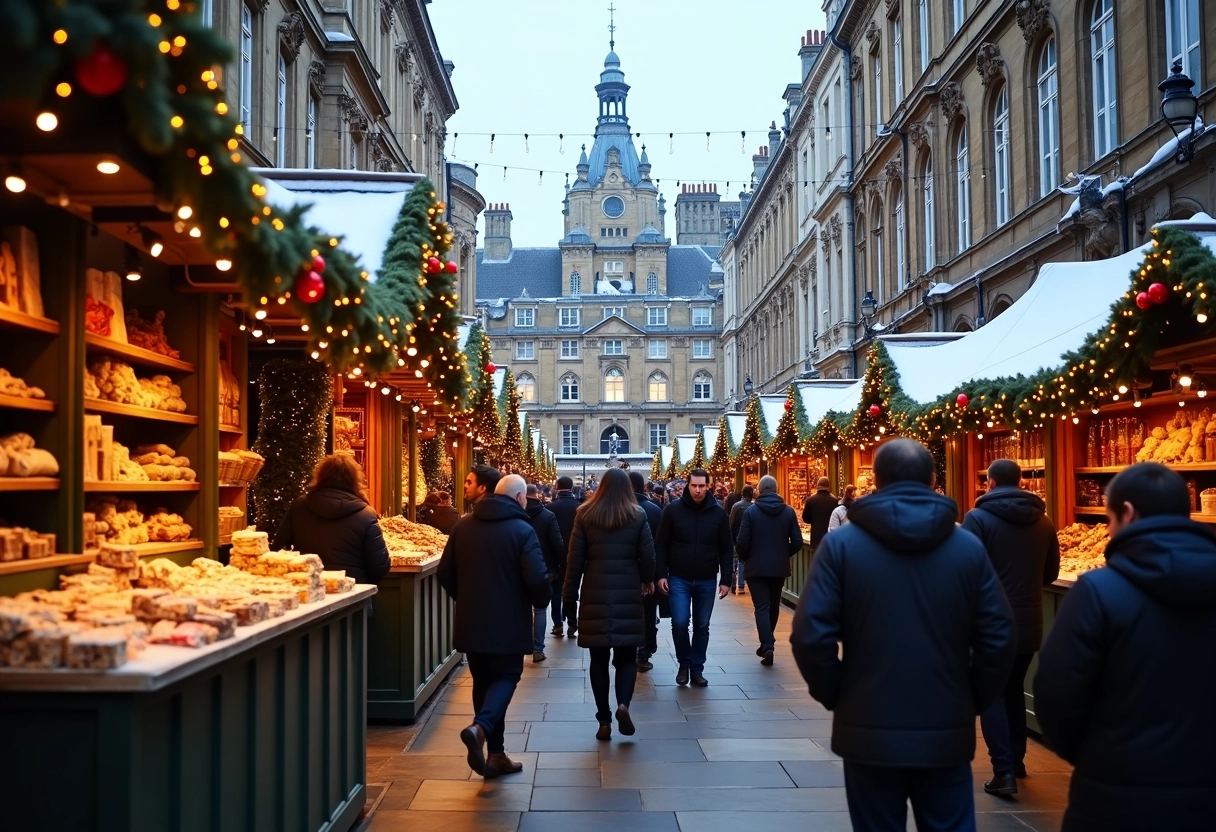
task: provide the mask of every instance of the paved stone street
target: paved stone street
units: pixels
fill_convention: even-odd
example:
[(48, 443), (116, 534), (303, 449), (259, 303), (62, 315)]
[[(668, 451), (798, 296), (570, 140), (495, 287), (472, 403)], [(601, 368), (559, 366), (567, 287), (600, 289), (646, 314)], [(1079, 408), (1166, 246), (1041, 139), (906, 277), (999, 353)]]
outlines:
[[(669, 624), (663, 621), (654, 671), (640, 675), (631, 711), (638, 728), (635, 737), (621, 738), (615, 724), (612, 742), (597, 742), (593, 701), (585, 667), (588, 656), (571, 641), (549, 637), (544, 663), (525, 662), (525, 672), (507, 719), (507, 752), (525, 765), (523, 772), (486, 782), (469, 771), (458, 732), (471, 721), (471, 679), (462, 665), (416, 725), (406, 728), (374, 727), (369, 730), (369, 816), (359, 831), (424, 830), (431, 832), (605, 832), (622, 829), (631, 832), (732, 832), (758, 821), (773, 829), (850, 830), (840, 761), (830, 751), (831, 715), (809, 697), (788, 650), (790, 610), (783, 607), (775, 666), (760, 666), (749, 595), (729, 596), (715, 607), (706, 675), (708, 688), (677, 687)], [(1013, 801), (983, 794), (982, 783), (991, 774), (981, 738), (974, 771), (979, 830), (1058, 830), (1066, 801), (1069, 766), (1032, 740), (1027, 762), (1030, 775)]]

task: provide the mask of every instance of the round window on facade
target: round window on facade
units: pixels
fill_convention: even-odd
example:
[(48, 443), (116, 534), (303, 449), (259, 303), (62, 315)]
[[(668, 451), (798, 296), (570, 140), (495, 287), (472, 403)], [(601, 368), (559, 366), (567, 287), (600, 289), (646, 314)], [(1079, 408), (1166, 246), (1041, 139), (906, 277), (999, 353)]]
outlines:
[(625, 207), (623, 200), (617, 196), (610, 196), (603, 201), (602, 205), (602, 209), (605, 215), (610, 218), (615, 218), (619, 217), (624, 213)]

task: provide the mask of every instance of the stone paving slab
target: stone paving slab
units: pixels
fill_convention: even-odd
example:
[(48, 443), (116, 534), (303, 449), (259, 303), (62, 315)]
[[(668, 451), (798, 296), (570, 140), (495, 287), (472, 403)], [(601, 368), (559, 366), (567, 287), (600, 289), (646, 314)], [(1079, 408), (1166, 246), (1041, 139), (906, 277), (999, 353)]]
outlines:
[(729, 791), (737, 790), (729, 787), (750, 788), (793, 788), (794, 784), (779, 763), (770, 761), (740, 762), (733, 761), (689, 762), (630, 762), (606, 761), (601, 763), (602, 782), (605, 788), (669, 789), (680, 792), (722, 789)]
[(852, 826), (847, 812), (818, 812), (810, 816), (804, 813), (772, 811), (764, 813), (735, 811), (712, 812), (708, 811), (678, 811), (676, 817), (681, 829), (696, 832), (736, 832), (761, 826), (769, 830), (812, 830), (816, 832), (852, 832)]
[(534, 787), (531, 806), (532, 811), (558, 811), (601, 812), (612, 811), (641, 812), (640, 793), (635, 789), (596, 788), (579, 787)]
[(518, 832), (623, 832), (681, 832), (674, 813), (624, 812), (604, 812), (600, 813), (578, 812), (533, 812), (523, 816)]
[[(427, 780), (422, 783), (410, 806), (410, 811), (423, 812), (431, 811), (440, 812), (524, 812), (529, 810), (533, 787), (530, 783), (508, 783), (507, 778), (488, 781), (475, 781)], [(423, 815), (417, 822), (421, 824), (430, 823)]]

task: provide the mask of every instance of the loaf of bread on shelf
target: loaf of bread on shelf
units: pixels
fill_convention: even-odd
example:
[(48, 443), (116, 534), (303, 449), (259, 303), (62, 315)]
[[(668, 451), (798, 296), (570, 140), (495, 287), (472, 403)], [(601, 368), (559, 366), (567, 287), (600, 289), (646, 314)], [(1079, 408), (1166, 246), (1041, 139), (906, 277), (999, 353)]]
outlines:
[(59, 464), (54, 455), (45, 449), (35, 447), (35, 441), (29, 433), (19, 432), (0, 437), (0, 476), (26, 477), (41, 476), (56, 476), (59, 472)]
[(11, 375), (7, 369), (0, 367), (0, 394), (24, 398), (41, 399), (45, 398), (45, 393), (41, 388), (29, 385), (21, 378)]
[(127, 447), (113, 440), (110, 444), (111, 450), (111, 458), (110, 462), (111, 474), (116, 481), (135, 482), (148, 482), (150, 478), (142, 466), (130, 458), (130, 453)]
[(144, 320), (137, 309), (132, 308), (126, 311), (125, 320), (127, 328), (128, 343), (174, 359), (181, 357), (179, 351), (170, 347), (164, 329), (165, 312), (161, 310), (157, 312), (151, 322)]
[(193, 528), (178, 514), (169, 512), (163, 508), (159, 508), (154, 512), (147, 516), (143, 523), (147, 530), (150, 541), (172, 542), (186, 540), (190, 537)]

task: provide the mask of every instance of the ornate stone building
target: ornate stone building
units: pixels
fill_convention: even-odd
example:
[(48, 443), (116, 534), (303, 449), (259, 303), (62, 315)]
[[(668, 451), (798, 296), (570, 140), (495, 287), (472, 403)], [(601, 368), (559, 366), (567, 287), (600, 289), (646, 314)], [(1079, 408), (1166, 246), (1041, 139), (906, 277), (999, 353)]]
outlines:
[(496, 364), (513, 369), (525, 410), (559, 454), (559, 469), (577, 474), (586, 461), (588, 473), (602, 467), (613, 431), (619, 436), (621, 457), (648, 465), (654, 448), (719, 417), (722, 409), (721, 332), (721, 270), (716, 261), (718, 247), (672, 244), (665, 232), (666, 205), (651, 177), (651, 165), (645, 148), (636, 149), (627, 116), (627, 86), (616, 52), (609, 51), (596, 89), (599, 109), (595, 140), (589, 151), (584, 147), (563, 204), (564, 236), (555, 248), (514, 248), (511, 238), (511, 207), (493, 203), (485, 212), (484, 248), (477, 253), (477, 307), (483, 312)]
[(486, 207), (485, 199), (476, 188), (477, 174), (474, 169), (462, 164), (448, 163), (448, 202), (449, 224), (453, 234), (451, 257), (459, 263), (457, 287), (461, 315), (475, 316), (475, 298), (477, 267), (477, 220)]
[(675, 202), (676, 239), (677, 245), (700, 245), (721, 247), (740, 218), (741, 207), (739, 202), (722, 202), (716, 184), (683, 184)]
[[(855, 358), (880, 333), (971, 330), (1003, 312), (1023, 293), (1046, 262), (1106, 258), (1144, 243), (1155, 221), (1213, 211), (1216, 131), (1202, 130), (1193, 138), (1193, 159), (1178, 160), (1173, 135), (1160, 116), (1160, 84), (1176, 60), (1194, 82), (1202, 116), (1216, 81), (1216, 53), (1204, 46), (1216, 17), (1216, 0), (1155, 0), (1147, 4), (1118, 6), (1113, 0), (985, 2), (974, 0), (827, 0), (828, 38), (807, 69), (788, 133), (771, 156), (779, 171), (788, 152), (802, 190), (799, 233), (791, 245), (772, 250), (751, 275), (744, 262), (774, 212), (781, 212), (782, 189), (760, 182), (722, 259), (738, 262), (738, 320), (727, 324), (727, 355), (733, 333), (776, 332), (763, 320), (774, 308), (753, 298), (779, 296), (791, 284), (788, 263), (806, 264), (807, 285), (796, 298), (815, 313), (799, 319), (801, 357), (824, 376), (864, 371)], [(732, 373), (739, 384), (750, 371), (756, 384), (778, 386), (797, 368), (740, 345)], [(876, 312), (868, 322), (860, 314), (868, 294)]]

